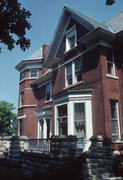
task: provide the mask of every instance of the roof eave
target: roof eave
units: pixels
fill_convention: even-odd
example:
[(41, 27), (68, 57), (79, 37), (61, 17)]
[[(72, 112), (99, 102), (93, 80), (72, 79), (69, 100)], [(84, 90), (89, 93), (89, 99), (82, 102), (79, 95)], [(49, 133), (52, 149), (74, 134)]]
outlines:
[(44, 81), (48, 80), (52, 78), (52, 71), (48, 73), (43, 76), (41, 76), (35, 80), (29, 85), (34, 86), (36, 86), (41, 85), (39, 84), (46, 82)]
[(115, 34), (106, 30), (102, 28), (99, 27), (94, 30), (90, 32), (83, 37), (79, 39), (79, 42), (86, 45), (92, 41), (94, 41), (96, 39), (101, 39), (99, 38), (103, 39), (107, 39), (109, 41), (114, 42), (115, 40)]
[(26, 65), (28, 64), (32, 64), (41, 63), (42, 59), (37, 59), (35, 60), (24, 60), (20, 62), (20, 63), (15, 66), (15, 69), (19, 70), (18, 71)]
[(47, 68), (51, 68), (56, 65), (59, 64), (60, 60), (60, 58), (54, 57), (53, 58), (45, 62), (45, 64), (43, 66)]

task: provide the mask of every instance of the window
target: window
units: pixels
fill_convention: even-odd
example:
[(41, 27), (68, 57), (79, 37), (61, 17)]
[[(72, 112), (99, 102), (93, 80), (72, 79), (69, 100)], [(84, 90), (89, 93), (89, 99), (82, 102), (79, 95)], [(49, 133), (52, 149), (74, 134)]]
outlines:
[(107, 71), (108, 75), (115, 76), (115, 68), (114, 59), (113, 52), (110, 50), (108, 50), (107, 53)]
[(38, 75), (38, 69), (30, 69), (30, 77), (37, 77)]
[(82, 63), (81, 59), (76, 59), (76, 60), (68, 64), (67, 63), (66, 70), (66, 86), (72, 85), (73, 84), (82, 80), (82, 69), (81, 71), (82, 67)]
[(59, 106), (57, 108), (57, 119), (58, 125), (59, 135), (67, 135), (68, 134), (67, 129), (67, 104)]
[(19, 136), (22, 136), (23, 134), (23, 120), (21, 119), (18, 121), (19, 125)]
[(77, 32), (76, 34), (76, 29), (74, 25), (72, 28), (67, 31), (66, 36), (66, 51), (67, 51), (74, 47), (77, 43), (77, 34), (76, 36)]
[(67, 81), (67, 85), (71, 85), (73, 83), (72, 80), (73, 82), (72, 77), (72, 63), (69, 63), (66, 67), (66, 71)]
[(74, 120), (75, 132), (75, 136), (76, 134), (78, 138), (82, 138), (86, 136), (85, 123), (85, 117), (86, 119), (85, 114), (85, 104), (83, 103), (75, 103), (74, 106)]
[(82, 79), (81, 70), (82, 66), (80, 58), (79, 60), (78, 58), (75, 62), (75, 82), (81, 81)]
[(48, 83), (46, 86), (46, 98), (45, 96), (46, 100), (47, 101), (48, 101), (52, 99), (52, 88), (51, 83)]
[(111, 118), (112, 132), (112, 138), (117, 139), (119, 139), (119, 133), (118, 120), (119, 116), (118, 109), (118, 102), (116, 101), (112, 101), (114, 100), (110, 101), (110, 106)]
[(21, 92), (20, 95), (20, 106), (23, 106), (24, 104), (24, 92)]
[(25, 71), (24, 71), (20, 73), (20, 81), (24, 79), (25, 79)]

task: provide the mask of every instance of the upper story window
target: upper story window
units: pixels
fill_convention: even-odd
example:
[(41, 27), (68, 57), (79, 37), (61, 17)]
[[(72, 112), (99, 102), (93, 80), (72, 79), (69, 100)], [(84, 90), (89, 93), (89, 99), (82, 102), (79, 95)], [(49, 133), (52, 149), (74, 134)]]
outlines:
[(19, 105), (20, 107), (24, 105), (24, 92), (21, 92), (20, 95), (20, 100)]
[(75, 61), (69, 63), (68, 65), (67, 63), (66, 70), (66, 86), (72, 85), (73, 84), (82, 80), (82, 63), (81, 59), (78, 59), (74, 60)]
[(25, 71), (24, 71), (20, 73), (20, 81), (24, 79), (25, 79), (25, 74), (26, 76)]
[(66, 33), (66, 51), (68, 51), (72, 48), (77, 45), (77, 35), (76, 28), (74, 25), (73, 27), (69, 29)]
[(49, 83), (46, 85), (46, 89), (45, 100), (48, 101), (52, 99), (52, 87), (51, 83)]
[(37, 77), (38, 77), (38, 69), (34, 68), (35, 69), (30, 69), (30, 77), (34, 78)]
[(115, 76), (116, 75), (115, 70), (114, 57), (114, 55), (112, 51), (110, 50), (108, 50), (107, 53), (107, 71), (108, 75), (113, 76)]

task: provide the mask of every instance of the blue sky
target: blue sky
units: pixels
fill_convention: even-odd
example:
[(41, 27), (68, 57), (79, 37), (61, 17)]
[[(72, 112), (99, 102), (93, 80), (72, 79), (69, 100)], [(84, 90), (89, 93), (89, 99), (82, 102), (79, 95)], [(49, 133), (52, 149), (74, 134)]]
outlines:
[(3, 44), (2, 47), (2, 52), (0, 55), (0, 100), (4, 100), (8, 102), (13, 103), (16, 108), (15, 113), (17, 110), (18, 95), (19, 79), (19, 73), (15, 68), (16, 65), (22, 60), (26, 59), (31, 55), (40, 47), (44, 44), (49, 44), (51, 40), (56, 27), (58, 21), (62, 10), (65, 4), (70, 7), (81, 12), (82, 13), (95, 19), (99, 21), (103, 22), (119, 13), (119, 12), (123, 10), (123, 1), (121, 0), (117, 0), (117, 1), (114, 5), (110, 6), (106, 6), (105, 3), (106, 0), (18, 0), (22, 5), (24, 7), (29, 10), (32, 14), (32, 15), (29, 21), (31, 22), (32, 26), (32, 27), (27, 33), (27, 37), (31, 39), (31, 45), (29, 49), (24, 52), (18, 47), (17, 47), (13, 50), (10, 52)]

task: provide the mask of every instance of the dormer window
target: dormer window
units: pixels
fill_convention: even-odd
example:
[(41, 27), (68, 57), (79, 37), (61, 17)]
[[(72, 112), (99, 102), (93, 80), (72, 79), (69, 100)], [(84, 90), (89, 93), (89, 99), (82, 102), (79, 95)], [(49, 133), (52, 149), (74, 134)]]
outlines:
[(73, 27), (69, 29), (66, 33), (66, 51), (68, 51), (73, 48), (73, 47), (77, 45), (77, 39), (76, 26), (73, 26)]
[(35, 69), (30, 69), (30, 77), (34, 78), (38, 77), (38, 69), (34, 68)]

